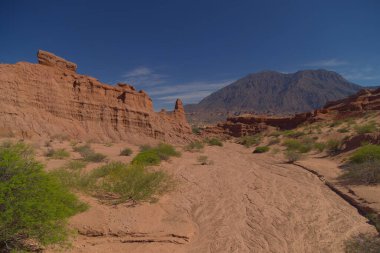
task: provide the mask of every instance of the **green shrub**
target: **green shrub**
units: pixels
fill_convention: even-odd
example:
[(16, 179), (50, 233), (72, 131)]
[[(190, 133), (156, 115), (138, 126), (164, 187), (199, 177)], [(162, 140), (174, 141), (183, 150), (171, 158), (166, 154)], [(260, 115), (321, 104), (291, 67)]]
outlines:
[(253, 152), (254, 153), (264, 153), (268, 151), (269, 151), (270, 148), (267, 146), (259, 146), (258, 148), (257, 146)]
[(159, 164), (161, 160), (158, 154), (153, 150), (148, 150), (140, 152), (138, 155), (136, 155), (132, 161), (132, 164), (135, 164), (145, 166), (157, 165)]
[(298, 138), (305, 135), (305, 133), (301, 131), (290, 130), (286, 130), (282, 132), (283, 135), (287, 137), (296, 138)]
[(349, 132), (349, 129), (347, 128), (341, 128), (337, 130), (339, 133), (345, 133)]
[(285, 151), (285, 156), (288, 162), (290, 163), (294, 163), (296, 161), (300, 160), (302, 158), (302, 154), (299, 152), (295, 150), (289, 150)]
[(316, 142), (315, 144), (314, 142), (314, 146), (313, 148), (318, 151), (321, 152), (323, 152), (325, 150), (326, 146), (326, 144), (321, 142)]
[(96, 153), (95, 152), (91, 153), (87, 153), (83, 158), (85, 161), (90, 162), (94, 162), (96, 163), (104, 161), (106, 158), (106, 156), (100, 153)]
[(280, 131), (274, 131), (270, 133), (269, 136), (276, 137), (278, 137), (282, 135), (282, 132)]
[(199, 151), (203, 149), (204, 148), (204, 144), (202, 142), (198, 141), (196, 141), (189, 143), (185, 148), (186, 151)]
[(129, 156), (134, 152), (129, 148), (123, 148), (125, 149), (121, 150), (120, 155), (121, 156)]
[(174, 149), (174, 147), (168, 144), (159, 144), (159, 145), (153, 148), (145, 149), (138, 154), (132, 161), (132, 164), (146, 166), (154, 165), (158, 165), (161, 161), (162, 160), (166, 160), (173, 156), (177, 157), (180, 156), (180, 153)]
[(7, 251), (11, 248), (16, 249), (22, 249), (22, 240), (31, 239), (36, 241), (44, 245), (63, 242), (69, 237), (69, 231), (66, 226), (67, 218), (86, 209), (86, 205), (82, 203), (53, 177), (49, 174), (44, 172), (42, 164), (34, 160), (33, 153), (29, 147), (22, 143), (8, 144), (0, 147), (0, 241), (0, 251)]
[(201, 133), (201, 129), (197, 126), (192, 126), (192, 133), (197, 134), (195, 135), (200, 135)]
[(345, 122), (342, 120), (337, 120), (335, 121), (334, 121), (328, 126), (333, 127), (339, 126)]
[(159, 195), (171, 189), (174, 183), (172, 179), (163, 171), (158, 171), (152, 172), (144, 168), (143, 166), (134, 164), (129, 165), (119, 162), (112, 162), (102, 166), (84, 175), (75, 172), (62, 169), (50, 172), (68, 187), (79, 190), (82, 190), (109, 203), (116, 204), (122, 203), (130, 201), (134, 202), (141, 201), (147, 201), (152, 202), (156, 200)]
[(81, 154), (81, 155), (85, 161), (90, 162), (101, 162), (105, 160), (106, 156), (102, 154), (94, 152), (88, 144), (84, 144), (86, 145), (78, 146), (74, 147), (73, 150)]
[(53, 149), (49, 149), (46, 153), (46, 156), (51, 158), (54, 159), (62, 159), (70, 157), (70, 153), (64, 149), (56, 149), (58, 150)]
[(345, 252), (348, 253), (379, 253), (380, 251), (380, 237), (372, 234), (366, 234), (360, 233), (360, 234), (353, 236), (349, 239), (345, 241)]
[(369, 144), (359, 148), (354, 152), (350, 158), (350, 161), (353, 163), (362, 163), (370, 161), (380, 160), (380, 145), (377, 145)]
[(305, 138), (306, 139), (300, 140), (292, 139), (288, 139), (283, 142), (283, 144), (288, 150), (292, 150), (297, 151), (301, 153), (306, 153), (310, 151), (313, 147), (313, 141)]
[(343, 174), (340, 177), (341, 180), (347, 182), (345, 183), (354, 184), (376, 184), (380, 183), (380, 160), (374, 161), (370, 160), (359, 164), (355, 163), (353, 163), (349, 164), (345, 169)]
[(212, 138), (210, 139), (206, 139), (205, 141), (208, 145), (213, 146), (223, 146), (223, 145), (222, 141), (217, 138)]
[(380, 231), (380, 214), (374, 213), (370, 213), (366, 215), (366, 216), (371, 223), (376, 227), (377, 231)]
[(268, 144), (268, 145), (272, 145), (280, 143), (280, 139), (277, 137), (275, 137), (271, 139), (270, 140)]
[(262, 140), (262, 136), (259, 134), (254, 134), (256, 135), (244, 136), (240, 137), (239, 141), (238, 143), (242, 145), (243, 145), (248, 148), (254, 145), (256, 145), (260, 144), (261, 140)]
[(380, 145), (374, 145), (370, 144), (361, 147), (353, 153), (349, 160), (350, 162), (347, 164), (343, 174), (343, 175), (339, 178), (347, 183), (354, 184), (376, 184), (380, 183)]
[(70, 161), (64, 165), (64, 169), (65, 168), (72, 170), (80, 170), (85, 167), (86, 167), (87, 163), (86, 161), (80, 160), (74, 160)]
[(327, 151), (330, 155), (334, 155), (340, 152), (341, 150), (342, 142), (339, 140), (335, 139), (331, 139), (327, 141), (326, 146)]
[(85, 145), (78, 146), (74, 146), (73, 149), (74, 151), (79, 153), (83, 156), (84, 156), (88, 153), (94, 152), (93, 151), (90, 146), (89, 144), (85, 144)]
[(377, 131), (377, 126), (375, 122), (370, 122), (368, 123), (360, 126), (356, 126), (355, 129), (358, 134), (372, 133), (376, 131)]

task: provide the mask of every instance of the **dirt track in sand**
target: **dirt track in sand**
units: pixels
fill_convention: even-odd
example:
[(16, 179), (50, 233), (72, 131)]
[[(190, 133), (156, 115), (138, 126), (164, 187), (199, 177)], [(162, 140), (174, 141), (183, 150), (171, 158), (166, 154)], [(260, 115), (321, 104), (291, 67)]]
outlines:
[[(316, 176), (293, 165), (284, 164), (267, 154), (252, 154), (250, 150), (236, 144), (226, 143), (224, 147), (206, 147), (204, 154), (184, 152), (181, 158), (176, 158), (168, 163), (164, 163), (160, 166), (173, 175), (179, 181), (176, 190), (162, 197), (157, 204), (144, 204), (131, 208), (123, 206), (114, 207), (101, 205), (91, 197), (82, 197), (91, 204), (90, 210), (74, 217), (71, 222), (72, 226), (79, 229), (80, 233), (74, 241), (71, 252), (188, 252), (192, 253), (211, 252), (342, 252), (343, 241), (352, 234), (361, 231), (375, 231), (357, 211), (324, 185)], [(215, 164), (203, 166), (196, 163), (198, 155), (207, 155)]]

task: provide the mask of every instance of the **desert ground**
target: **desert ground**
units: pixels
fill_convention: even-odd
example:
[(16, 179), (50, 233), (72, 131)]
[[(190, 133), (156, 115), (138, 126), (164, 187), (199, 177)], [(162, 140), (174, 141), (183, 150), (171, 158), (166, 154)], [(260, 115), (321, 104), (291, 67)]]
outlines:
[[(157, 203), (141, 203), (131, 206), (127, 204), (113, 205), (104, 204), (96, 198), (77, 192), (81, 200), (89, 204), (90, 209), (71, 218), (70, 226), (79, 232), (73, 238), (70, 246), (63, 251), (70, 252), (298, 252), (343, 252), (344, 241), (352, 235), (361, 232), (377, 232), (357, 210), (325, 185), (319, 177), (297, 165), (286, 163), (281, 153), (252, 154), (252, 150), (231, 141), (225, 141), (223, 147), (207, 146), (200, 152), (185, 151), (179, 146), (175, 147), (183, 154), (163, 162), (158, 166), (151, 167), (155, 170), (163, 170), (172, 175), (176, 183), (172, 190), (160, 197)], [(71, 159), (76, 159), (80, 156), (72, 150), (72, 144), (68, 141), (53, 140), (49, 145), (55, 148), (64, 148), (70, 152), (70, 158), (58, 159), (45, 158), (44, 153), (46, 148), (42, 144), (37, 150), (38, 159), (46, 165), (46, 170), (53, 170), (61, 166)], [(101, 144), (91, 144), (93, 149), (106, 155), (108, 160), (116, 160), (128, 163), (134, 156), (119, 156), (120, 150), (128, 145), (137, 154), (139, 146), (125, 143)], [(338, 170), (336, 162), (325, 158), (311, 157), (298, 162), (302, 165), (315, 168), (330, 166), (328, 171)], [(202, 166), (197, 160), (200, 155), (207, 156), (209, 162)], [(89, 171), (102, 164), (89, 163), (85, 169)], [(51, 247), (46, 252), (57, 252), (63, 249)]]

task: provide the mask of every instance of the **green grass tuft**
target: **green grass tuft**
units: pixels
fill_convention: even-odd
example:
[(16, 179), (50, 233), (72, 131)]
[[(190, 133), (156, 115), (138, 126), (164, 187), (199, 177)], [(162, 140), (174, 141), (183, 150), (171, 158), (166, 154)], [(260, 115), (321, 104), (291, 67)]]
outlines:
[(359, 134), (372, 133), (377, 131), (377, 124), (374, 122), (370, 122), (368, 123), (363, 125), (357, 126), (355, 128), (356, 132)]
[(205, 141), (208, 145), (213, 146), (223, 146), (223, 144), (221, 140), (217, 138), (212, 138), (210, 139), (206, 139)]
[(260, 134), (256, 134), (254, 135), (244, 136), (240, 137), (239, 141), (238, 143), (242, 145), (243, 145), (248, 148), (253, 146), (255, 145), (259, 145), (262, 139), (262, 136)]
[(94, 152), (91, 148), (89, 144), (84, 144), (86, 145), (78, 146), (77, 146), (72, 149), (76, 152), (80, 153), (84, 160), (88, 162), (94, 162), (96, 163), (104, 161), (106, 158), (106, 156), (102, 154)]
[(70, 153), (64, 149), (50, 149), (46, 152), (46, 156), (53, 159), (64, 159), (70, 157)]
[(380, 237), (372, 234), (366, 234), (362, 233), (351, 237), (351, 238), (345, 241), (345, 252), (348, 253), (379, 253), (380, 251)]
[(267, 146), (259, 146), (258, 148), (257, 146), (253, 152), (254, 153), (263, 153), (268, 152), (270, 148)]
[(132, 155), (133, 151), (129, 148), (124, 148), (124, 149), (120, 151), (120, 156), (128, 156)]
[(198, 141), (196, 141), (189, 143), (184, 149), (187, 151), (200, 151), (204, 148), (204, 144), (202, 142)]
[(176, 151), (173, 146), (172, 146), (168, 144), (159, 144), (158, 146), (154, 147), (147, 148), (142, 151), (132, 160), (132, 164), (146, 166), (154, 165), (158, 165), (161, 161), (162, 160), (167, 160), (171, 157), (178, 157), (181, 155), (180, 152)]

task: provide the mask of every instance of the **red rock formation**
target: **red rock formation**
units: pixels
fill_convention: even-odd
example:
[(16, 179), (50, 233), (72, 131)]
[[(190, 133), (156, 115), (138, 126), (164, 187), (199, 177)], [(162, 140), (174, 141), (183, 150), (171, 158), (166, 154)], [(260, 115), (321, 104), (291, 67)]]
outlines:
[(66, 70), (70, 70), (76, 72), (77, 68), (77, 65), (74, 63), (70, 62), (51, 53), (41, 50), (39, 50), (37, 55), (39, 64), (55, 67), (60, 68)]
[(177, 100), (174, 112), (162, 113), (154, 112), (152, 101), (144, 91), (136, 91), (134, 87), (126, 84), (119, 84), (115, 86), (104, 84), (91, 77), (75, 73), (76, 65), (47, 52), (39, 51), (38, 55), (40, 64), (33, 64), (24, 62), (15, 64), (0, 64), (0, 131), (9, 131), (16, 135), (30, 136), (37, 135), (45, 135), (66, 134), (70, 136), (83, 139), (111, 140), (125, 139), (135, 136), (147, 136), (169, 142), (177, 142), (185, 140), (192, 131), (186, 120), (181, 101)]
[[(293, 116), (282, 117), (259, 115), (254, 115), (250, 114), (241, 116), (229, 117), (226, 122), (216, 125), (225, 134), (237, 137), (245, 135), (251, 135), (265, 130), (269, 127), (273, 127), (284, 130), (296, 128), (296, 127), (305, 122), (312, 122), (320, 120), (346, 117), (352, 115), (359, 114), (373, 110), (380, 110), (380, 88), (372, 90), (368, 89), (363, 89), (356, 94), (347, 98), (340, 100), (327, 103), (322, 109), (316, 110), (313, 112), (297, 114)], [(215, 132), (215, 127), (211, 130)]]
[(364, 89), (360, 91), (356, 94), (347, 98), (327, 103), (322, 110), (327, 111), (349, 112), (360, 111), (358, 112), (373, 110), (380, 110), (380, 88), (372, 90), (368, 89)]

